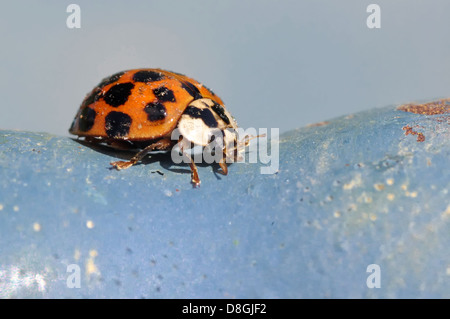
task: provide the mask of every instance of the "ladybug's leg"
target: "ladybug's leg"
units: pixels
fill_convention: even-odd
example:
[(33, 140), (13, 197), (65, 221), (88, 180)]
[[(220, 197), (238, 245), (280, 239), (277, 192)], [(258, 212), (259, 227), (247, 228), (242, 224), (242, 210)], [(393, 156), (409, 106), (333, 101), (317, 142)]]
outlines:
[(220, 166), (222, 170), (222, 174), (225, 175), (229, 174), (228, 173), (228, 171), (227, 164), (225, 162), (224, 158), (222, 158), (219, 163)]
[(219, 162), (219, 166), (221, 167), (222, 171), (221, 173), (224, 175), (226, 175), (228, 174), (228, 170), (226, 162), (227, 157), (227, 153), (226, 148), (224, 148), (223, 153), (223, 155)]
[(191, 181), (194, 186), (195, 187), (199, 187), (201, 182), (198, 175), (198, 170), (192, 157), (185, 151), (185, 147), (187, 147), (185, 143), (189, 143), (190, 145), (190, 142), (189, 142), (181, 136), (179, 139), (178, 146), (179, 144), (180, 150), (184, 156), (190, 160), (190, 163), (189, 163), (191, 171)]
[(143, 149), (130, 159), (130, 161), (121, 161), (111, 162), (110, 164), (115, 168), (118, 170), (125, 169), (137, 163), (138, 162), (150, 152), (154, 150), (165, 150), (169, 148), (172, 144), (170, 139), (161, 139), (156, 142), (149, 145)]
[(183, 153), (186, 157), (190, 159), (190, 163), (189, 163), (191, 171), (191, 182), (193, 183), (194, 187), (199, 187), (201, 182), (198, 175), (198, 171), (196, 166), (193, 160), (189, 154), (183, 152)]

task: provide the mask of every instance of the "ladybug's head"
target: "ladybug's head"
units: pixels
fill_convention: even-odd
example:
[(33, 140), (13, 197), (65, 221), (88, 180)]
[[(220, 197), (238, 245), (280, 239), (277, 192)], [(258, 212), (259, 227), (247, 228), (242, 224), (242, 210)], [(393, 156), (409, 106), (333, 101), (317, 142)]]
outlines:
[(182, 115), (178, 123), (179, 132), (181, 136), (196, 145), (206, 146), (211, 144), (214, 140), (216, 145), (220, 142), (226, 155), (233, 153), (239, 144), (238, 141), (237, 124), (235, 120), (225, 108), (225, 107), (210, 99), (206, 98), (193, 100), (188, 106)]

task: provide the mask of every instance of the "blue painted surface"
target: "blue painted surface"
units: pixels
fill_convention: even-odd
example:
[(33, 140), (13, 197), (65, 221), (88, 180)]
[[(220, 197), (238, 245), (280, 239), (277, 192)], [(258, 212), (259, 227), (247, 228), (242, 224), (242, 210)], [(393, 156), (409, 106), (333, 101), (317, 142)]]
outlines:
[[(179, 298), (335, 298), (450, 297), (450, 224), (450, 167), (450, 128), (447, 115), (428, 116), (409, 113), (386, 107), (335, 119), (321, 125), (302, 128), (282, 135), (279, 140), (279, 171), (275, 174), (260, 174), (264, 164), (237, 163), (230, 166), (228, 177), (217, 174), (209, 165), (198, 168), (203, 183), (199, 189), (191, 188), (188, 166), (171, 165), (170, 158), (159, 155), (127, 170), (109, 170), (109, 162), (129, 153), (114, 153), (103, 148), (93, 149), (68, 138), (41, 133), (0, 131), (0, 297), (41, 297), (72, 298), (76, 297)], [(381, 273), (381, 288), (369, 289), (366, 284), (369, 264), (379, 264)], [(418, 143), (417, 136), (404, 134), (407, 125), (424, 134), (426, 140)], [(69, 288), (75, 279), (80, 274), (80, 288)]]

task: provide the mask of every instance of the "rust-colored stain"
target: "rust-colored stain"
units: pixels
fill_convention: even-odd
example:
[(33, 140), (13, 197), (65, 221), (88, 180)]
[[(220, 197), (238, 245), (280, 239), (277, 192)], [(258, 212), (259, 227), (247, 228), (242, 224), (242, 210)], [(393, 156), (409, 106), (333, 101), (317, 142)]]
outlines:
[(425, 137), (423, 133), (418, 132), (414, 131), (412, 127), (408, 126), (403, 127), (403, 129), (404, 131), (405, 129), (405, 134), (406, 136), (410, 134), (413, 135), (417, 136), (417, 142), (423, 142), (425, 141)]
[(308, 124), (307, 127), (316, 127), (328, 125), (331, 122), (327, 121), (323, 121), (321, 122), (310, 124)]
[(448, 115), (446, 116), (441, 116), (434, 119), (436, 122), (441, 123), (446, 123), (450, 125), (450, 116)]
[(443, 114), (450, 113), (450, 98), (446, 98), (448, 99), (443, 99), (426, 103), (420, 104), (411, 103), (402, 105), (397, 108), (400, 110), (417, 114), (430, 115)]

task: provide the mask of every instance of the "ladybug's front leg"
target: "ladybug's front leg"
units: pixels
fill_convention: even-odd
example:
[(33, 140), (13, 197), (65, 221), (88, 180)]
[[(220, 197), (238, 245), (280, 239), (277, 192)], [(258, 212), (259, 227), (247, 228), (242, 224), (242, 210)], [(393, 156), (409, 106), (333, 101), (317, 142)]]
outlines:
[(192, 158), (185, 150), (188, 146), (184, 144), (187, 143), (191, 144), (190, 143), (187, 139), (183, 139), (182, 135), (179, 139), (178, 144), (180, 148), (180, 150), (185, 157), (190, 160), (189, 165), (190, 165), (191, 173), (191, 181), (194, 187), (199, 187), (201, 182), (198, 175), (198, 170), (193, 159)]
[(170, 139), (161, 139), (156, 142), (151, 144), (143, 149), (130, 159), (130, 161), (119, 161), (109, 163), (115, 168), (119, 170), (125, 169), (130, 167), (138, 162), (150, 152), (154, 150), (165, 150), (169, 148), (172, 144)]
[(198, 171), (196, 166), (193, 160), (189, 154), (183, 153), (184, 155), (190, 159), (190, 163), (189, 163), (191, 171), (191, 181), (194, 187), (199, 187), (201, 182), (198, 175)]
[(227, 157), (227, 153), (226, 146), (223, 151), (222, 158), (220, 159), (219, 166), (221, 167), (222, 171), (221, 173), (224, 175), (227, 175), (228, 173), (228, 168), (226, 162)]

